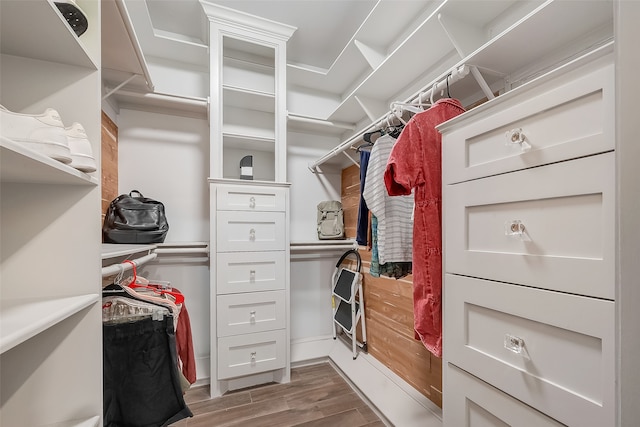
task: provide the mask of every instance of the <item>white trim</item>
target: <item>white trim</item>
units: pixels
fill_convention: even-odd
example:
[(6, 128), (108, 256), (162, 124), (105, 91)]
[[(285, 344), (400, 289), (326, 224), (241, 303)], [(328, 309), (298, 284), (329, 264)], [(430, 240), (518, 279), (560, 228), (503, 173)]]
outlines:
[(232, 26), (256, 33), (274, 37), (282, 40), (287, 41), (297, 29), (296, 27), (259, 17), (215, 4), (209, 2), (205, 0), (200, 0), (201, 5), (205, 13), (210, 21), (218, 23)]

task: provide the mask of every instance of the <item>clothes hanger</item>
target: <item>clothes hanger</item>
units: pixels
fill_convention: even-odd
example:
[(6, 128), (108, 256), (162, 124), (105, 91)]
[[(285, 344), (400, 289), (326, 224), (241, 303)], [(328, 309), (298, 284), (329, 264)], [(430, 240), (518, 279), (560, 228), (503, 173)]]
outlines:
[(128, 263), (132, 265), (133, 276), (129, 284), (125, 285), (132, 289), (139, 288), (151, 290), (154, 293), (162, 295), (172, 295), (175, 299), (174, 304), (182, 304), (184, 301), (184, 295), (180, 293), (159, 288), (148, 284), (149, 282), (145, 280), (147, 284), (137, 282), (137, 270), (136, 266), (134, 262), (129, 260), (125, 260), (124, 263)]
[(450, 90), (449, 85), (449, 79), (452, 75), (452, 73), (448, 73), (446, 77), (446, 83), (447, 97), (450, 98), (451, 98)]

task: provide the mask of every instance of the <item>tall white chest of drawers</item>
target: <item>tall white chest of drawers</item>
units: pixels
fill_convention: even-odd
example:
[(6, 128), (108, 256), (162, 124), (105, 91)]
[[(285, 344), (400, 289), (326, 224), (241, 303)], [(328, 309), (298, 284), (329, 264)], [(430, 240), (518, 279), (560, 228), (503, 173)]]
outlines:
[(219, 396), (227, 391), (267, 382), (288, 382), (290, 378), (289, 283), (289, 185), (270, 182), (211, 179), (211, 243), (212, 247), (211, 298), (211, 396)]
[(443, 420), (445, 426), (610, 426), (615, 425), (615, 207), (614, 69), (611, 46), (605, 46), (438, 127), (442, 133), (444, 260), (443, 305), (444, 346), (443, 355)]

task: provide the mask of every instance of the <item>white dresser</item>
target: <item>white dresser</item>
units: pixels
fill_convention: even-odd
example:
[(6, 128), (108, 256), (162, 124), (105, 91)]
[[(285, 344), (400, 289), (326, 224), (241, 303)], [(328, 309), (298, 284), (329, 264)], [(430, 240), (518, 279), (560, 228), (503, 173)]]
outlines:
[(288, 382), (290, 373), (289, 340), (289, 185), (268, 182), (217, 180), (211, 179), (211, 241), (215, 248), (212, 252), (211, 325), (211, 343), (212, 395), (219, 395), (229, 390), (271, 381)]
[(444, 256), (443, 313), (444, 338), (443, 363), (443, 414), (445, 426), (611, 426), (615, 424), (615, 195), (614, 74), (612, 46), (605, 46), (438, 127), (443, 134), (443, 200)]

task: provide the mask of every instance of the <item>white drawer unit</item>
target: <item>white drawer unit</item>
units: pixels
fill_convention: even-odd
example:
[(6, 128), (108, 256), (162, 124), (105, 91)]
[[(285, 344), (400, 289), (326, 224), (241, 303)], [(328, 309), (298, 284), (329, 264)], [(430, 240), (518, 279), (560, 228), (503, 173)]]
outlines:
[(212, 268), (211, 311), (212, 315), (211, 334), (211, 394), (214, 398), (228, 391), (270, 382), (286, 382), (290, 381), (289, 272), (290, 258), (288, 221), (289, 211), (289, 184), (243, 181), (217, 180), (211, 179), (211, 224), (212, 259)]
[(287, 190), (284, 188), (262, 187), (248, 187), (246, 188), (235, 185), (219, 185), (216, 192), (218, 210), (249, 211), (274, 211), (285, 212)]
[(613, 426), (616, 422), (616, 173), (614, 68), (611, 54), (582, 57), (566, 68), (561, 68), (532, 81), (438, 127), (442, 134), (443, 160), (443, 419), (446, 426), (568, 426), (591, 427)]
[(219, 211), (217, 221), (217, 248), (219, 252), (240, 251), (281, 251), (285, 249), (285, 212), (263, 212), (257, 213), (251, 212)]
[(286, 324), (285, 295), (284, 291), (269, 291), (267, 292), (259, 292), (223, 295), (218, 296), (217, 301), (218, 308), (217, 313), (217, 328), (219, 337), (241, 334), (253, 333), (285, 328)]
[(280, 330), (218, 338), (218, 361), (217, 370), (219, 379), (226, 379), (248, 375), (284, 368), (287, 364), (286, 337), (286, 330)]
[(481, 380), (467, 373), (453, 365), (449, 364), (445, 369), (447, 401), (446, 402), (447, 410), (444, 415), (443, 425), (461, 427), (502, 427), (515, 426), (548, 427), (560, 427), (564, 425), (558, 422)]
[(447, 166), (443, 171), (443, 183), (450, 184), (612, 150), (614, 146), (614, 68), (612, 64), (606, 63), (583, 76), (581, 71), (563, 77), (561, 84), (553, 81), (536, 89), (535, 94), (525, 92), (518, 94), (511, 99), (508, 107), (489, 113), (485, 117), (450, 131), (443, 139), (443, 161)]
[(614, 302), (605, 300), (584, 297), (479, 279), (447, 274), (445, 291), (444, 348), (449, 363), (456, 365), (548, 415), (568, 425), (585, 426), (599, 426), (612, 425), (614, 413)]
[(285, 272), (286, 260), (284, 251), (275, 251), (271, 252), (241, 252), (219, 253), (217, 257), (216, 268), (217, 294), (224, 294), (284, 289), (285, 285)]
[(579, 159), (453, 185), (445, 187), (443, 215), (447, 224), (445, 236), (445, 271), (460, 274), (597, 297), (614, 299), (614, 255), (615, 197), (614, 152)]

